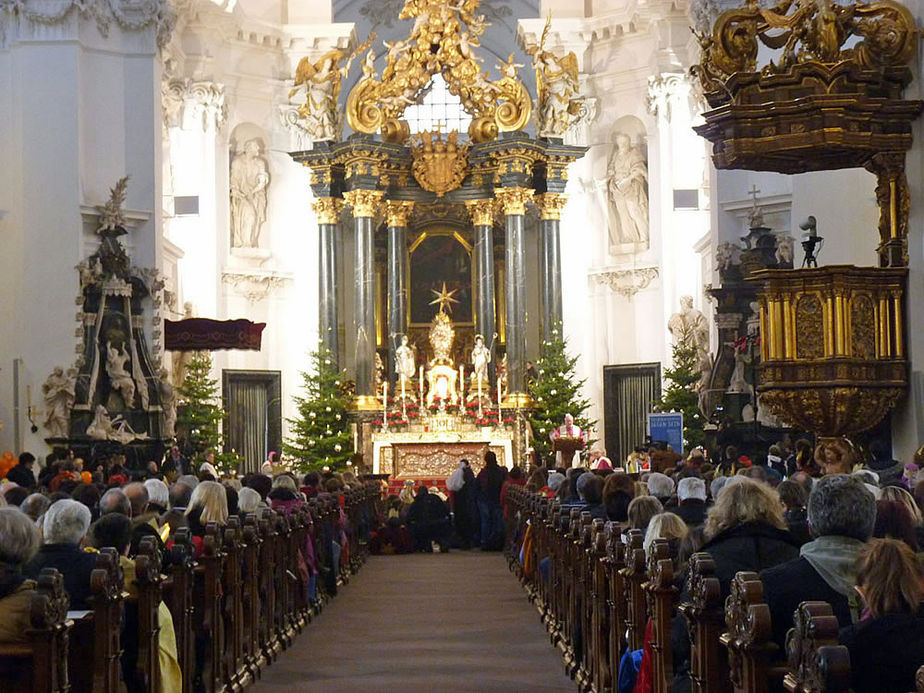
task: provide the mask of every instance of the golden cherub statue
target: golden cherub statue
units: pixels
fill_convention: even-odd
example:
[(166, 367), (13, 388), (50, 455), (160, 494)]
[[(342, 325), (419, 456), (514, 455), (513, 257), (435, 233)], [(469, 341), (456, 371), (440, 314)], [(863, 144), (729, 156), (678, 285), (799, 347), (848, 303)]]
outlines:
[(579, 82), (577, 57), (573, 51), (560, 58), (544, 47), (550, 27), (551, 15), (550, 15), (537, 45), (527, 51), (533, 58), (533, 66), (536, 72), (537, 94), (536, 108), (537, 134), (541, 137), (561, 137), (572, 124), (577, 121), (583, 99), (579, 95)]

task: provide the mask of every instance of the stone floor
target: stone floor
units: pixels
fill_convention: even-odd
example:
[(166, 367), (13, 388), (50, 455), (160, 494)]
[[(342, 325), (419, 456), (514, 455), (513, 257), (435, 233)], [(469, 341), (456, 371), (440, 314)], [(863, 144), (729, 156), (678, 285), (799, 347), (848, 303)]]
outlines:
[(355, 577), (265, 673), (253, 690), (259, 693), (278, 693), (282, 691), (570, 691), (577, 688), (564, 673), (558, 650), (552, 647), (536, 612), (500, 553), (454, 552), (447, 553), (371, 557)]

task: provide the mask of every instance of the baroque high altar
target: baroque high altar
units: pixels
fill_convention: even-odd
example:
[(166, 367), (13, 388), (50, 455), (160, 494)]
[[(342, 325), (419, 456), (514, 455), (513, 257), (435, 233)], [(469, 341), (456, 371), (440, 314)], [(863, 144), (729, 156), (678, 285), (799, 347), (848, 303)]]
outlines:
[[(543, 340), (562, 322), (559, 225), (569, 164), (584, 154), (584, 148), (563, 144), (564, 132), (582, 116), (575, 54), (560, 56), (545, 48), (545, 35), (531, 51), (537, 86), (534, 100), (522, 82), (512, 56), (496, 66), (500, 78), (492, 79), (475, 52), (486, 25), (477, 0), (406, 0), (399, 18), (414, 21), (408, 39), (387, 45), (384, 70), (375, 70), (375, 34), (348, 55), (338, 49), (299, 63), (291, 96), (305, 99), (299, 111), (314, 147), (291, 155), (310, 170), (320, 239), (320, 336), (325, 347), (346, 360), (355, 388), (358, 450), (380, 470), (400, 476), (446, 476), (463, 456), (479, 466), (484, 449), (493, 448), (507, 465), (522, 462), (528, 443), (522, 412), (530, 404), (526, 384), (526, 345), (527, 297), (525, 216), (532, 205), (539, 214), (539, 316)], [(466, 132), (434, 130), (413, 133), (404, 113), (409, 106), (420, 104), (438, 75), (472, 121)], [(340, 342), (338, 255), (347, 249), (352, 255), (352, 323), (345, 328), (343, 351)], [(361, 56), (361, 77), (342, 103), (340, 90), (353, 62)], [(431, 257), (429, 283), (419, 281), (411, 259), (418, 253)], [(432, 320), (426, 312), (435, 286), (439, 308)], [(376, 254), (376, 238), (385, 237), (384, 264)], [(343, 224), (352, 234), (340, 234), (342, 213), (348, 206), (352, 214)], [(344, 138), (343, 112), (352, 134)], [(532, 123), (538, 136), (523, 132)]]

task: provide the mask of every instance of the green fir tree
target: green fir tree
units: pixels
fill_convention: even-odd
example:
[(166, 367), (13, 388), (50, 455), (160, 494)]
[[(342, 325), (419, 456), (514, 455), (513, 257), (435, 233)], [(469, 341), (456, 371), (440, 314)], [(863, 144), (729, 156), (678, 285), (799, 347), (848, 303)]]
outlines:
[(552, 446), (549, 436), (554, 429), (563, 424), (565, 415), (569, 413), (574, 417), (574, 423), (586, 432), (597, 423), (587, 418), (586, 413), (590, 403), (581, 394), (585, 380), (576, 380), (575, 371), (577, 357), (569, 357), (565, 340), (560, 335), (560, 329), (552, 331), (552, 339), (543, 342), (541, 358), (537, 362), (537, 377), (529, 386), (529, 392), (535, 406), (527, 415), (533, 431), (533, 446), (547, 465), (552, 459)]
[(348, 400), (343, 387), (343, 374), (337, 368), (328, 350), (323, 345), (311, 357), (312, 371), (302, 373), (304, 390), (304, 397), (294, 397), (298, 413), (296, 418), (287, 420), (290, 426), (290, 439), (283, 443), (284, 453), (295, 460), (296, 467), (301, 471), (317, 470), (324, 466), (334, 469), (343, 468), (352, 455), (352, 442), (347, 408)]
[(691, 341), (680, 340), (672, 349), (673, 365), (665, 369), (665, 378), (667, 385), (662, 395), (662, 399), (657, 408), (661, 412), (683, 412), (683, 424), (684, 450), (688, 451), (703, 444), (705, 439), (704, 430), (705, 421), (699, 407), (699, 399), (696, 387), (702, 375), (697, 365), (697, 350)]
[(206, 453), (213, 452), (216, 470), (226, 473), (239, 468), (241, 457), (235, 453), (222, 451), (223, 441), (221, 426), (226, 414), (220, 403), (217, 381), (211, 378), (212, 359), (209, 352), (197, 352), (187, 366), (184, 380), (179, 389), (180, 399), (177, 409), (177, 426), (184, 450), (197, 468), (199, 463), (204, 462)]

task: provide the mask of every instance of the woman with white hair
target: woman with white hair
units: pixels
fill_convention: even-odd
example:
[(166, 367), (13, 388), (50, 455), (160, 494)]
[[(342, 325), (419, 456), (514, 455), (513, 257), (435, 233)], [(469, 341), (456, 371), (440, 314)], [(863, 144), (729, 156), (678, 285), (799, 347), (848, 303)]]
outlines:
[(76, 610), (85, 610), (90, 608), (88, 600), (90, 596), (90, 576), (96, 565), (96, 555), (84, 552), (80, 546), (87, 534), (91, 520), (90, 510), (80, 502), (69, 499), (62, 499), (51, 505), (42, 517), (43, 544), (36, 555), (28, 564), (25, 569), (26, 574), (33, 578), (37, 578), (42, 569), (48, 567), (54, 568), (63, 574), (64, 588), (70, 597), (70, 608)]
[(0, 644), (19, 643), (28, 643), (28, 630), (31, 626), (30, 619), (31, 599), (37, 584), (32, 580), (27, 579), (23, 573), (23, 567), (35, 554), (39, 546), (39, 532), (34, 522), (17, 508), (4, 507), (0, 509)]

